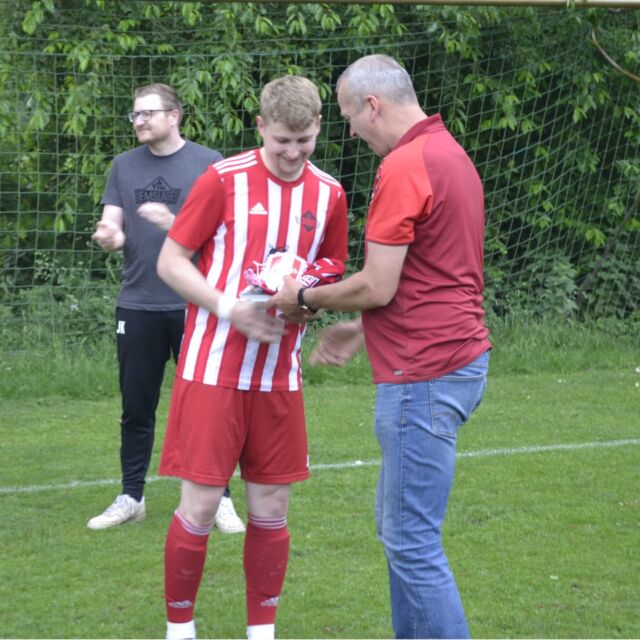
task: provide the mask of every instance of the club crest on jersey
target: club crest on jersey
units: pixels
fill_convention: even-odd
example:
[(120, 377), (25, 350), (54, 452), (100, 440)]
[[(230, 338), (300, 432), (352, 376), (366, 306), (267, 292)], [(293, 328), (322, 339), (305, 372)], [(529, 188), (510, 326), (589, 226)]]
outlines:
[(303, 228), (308, 232), (314, 231), (317, 225), (317, 220), (315, 215), (311, 211), (307, 211), (302, 214), (300, 218), (296, 217), (296, 222), (302, 225)]
[(159, 176), (145, 187), (141, 189), (135, 189), (135, 198), (136, 204), (142, 204), (146, 202), (159, 202), (169, 205), (176, 204), (179, 198), (181, 190), (172, 188), (168, 184), (165, 179)]

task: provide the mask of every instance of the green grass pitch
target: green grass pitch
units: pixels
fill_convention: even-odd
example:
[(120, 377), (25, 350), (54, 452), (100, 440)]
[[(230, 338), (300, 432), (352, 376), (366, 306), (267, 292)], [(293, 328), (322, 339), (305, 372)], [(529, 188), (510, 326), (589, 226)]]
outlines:
[[(567, 367), (562, 371), (504, 369), (499, 352), (484, 403), (460, 433), (457, 473), (445, 528), (445, 545), (467, 612), (472, 635), (477, 638), (640, 638), (640, 556), (638, 544), (640, 537), (640, 379), (632, 353), (621, 366)], [(88, 399), (31, 393), (29, 397), (4, 397), (0, 435), (0, 636), (15, 638), (144, 638), (165, 636), (162, 569), (164, 535), (179, 494), (177, 481), (152, 477), (147, 488), (147, 521), (103, 531), (88, 530), (85, 521), (106, 507), (118, 492), (119, 398), (113, 393)], [(379, 455), (372, 428), (373, 388), (365, 372), (358, 370), (340, 377), (317, 373), (305, 389), (312, 470), (311, 480), (294, 486), (289, 519), (292, 542), (289, 570), (279, 611), (277, 633), (280, 638), (391, 638), (385, 562), (380, 544), (376, 541), (372, 510)], [(213, 531), (197, 609), (198, 637), (243, 638), (245, 633), (241, 535), (226, 536)], [(159, 413), (157, 440), (151, 474), (155, 474), (169, 396), (165, 390)], [(245, 518), (243, 483), (237, 478), (231, 483), (238, 512)]]

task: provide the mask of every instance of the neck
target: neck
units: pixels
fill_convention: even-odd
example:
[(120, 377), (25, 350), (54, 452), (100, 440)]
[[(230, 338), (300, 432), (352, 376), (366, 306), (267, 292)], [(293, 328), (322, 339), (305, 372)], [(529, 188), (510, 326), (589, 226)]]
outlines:
[(279, 168), (272, 163), (269, 158), (263, 146), (259, 150), (262, 161), (265, 165), (269, 171), (282, 181), (289, 182), (294, 182), (299, 179), (303, 172), (306, 164), (303, 164), (298, 172), (294, 175), (281, 175)]
[(395, 115), (393, 126), (393, 142), (392, 147), (414, 126), (429, 116), (417, 105), (413, 106), (402, 110)]
[(151, 143), (147, 145), (151, 153), (158, 156), (165, 156), (174, 153), (184, 146), (186, 142), (178, 133), (178, 135), (169, 137), (169, 138)]

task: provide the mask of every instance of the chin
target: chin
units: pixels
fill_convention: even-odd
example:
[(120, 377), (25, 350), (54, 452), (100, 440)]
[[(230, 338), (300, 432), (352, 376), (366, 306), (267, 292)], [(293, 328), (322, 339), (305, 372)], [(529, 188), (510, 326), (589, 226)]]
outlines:
[(290, 175), (296, 175), (301, 171), (304, 166), (304, 162), (293, 165), (288, 163), (284, 165), (281, 165), (280, 169), (283, 174)]

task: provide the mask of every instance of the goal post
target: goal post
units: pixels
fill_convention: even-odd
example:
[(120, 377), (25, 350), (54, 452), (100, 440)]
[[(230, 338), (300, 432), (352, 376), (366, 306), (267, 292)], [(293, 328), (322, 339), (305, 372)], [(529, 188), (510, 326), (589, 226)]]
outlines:
[[(358, 0), (357, 3), (353, 0), (332, 0), (332, 4), (408, 4), (435, 5), (445, 5), (462, 7), (475, 6), (494, 6), (498, 7), (523, 6), (558, 7), (583, 9), (590, 8), (604, 8), (633, 9), (640, 8), (640, 0)], [(294, 4), (314, 3), (314, 0), (270, 0), (275, 3)], [(206, 3), (221, 3), (225, 0), (200, 0)], [(240, 0), (240, 4), (254, 0)], [(177, 0), (182, 2), (186, 2), (191, 0)]]

